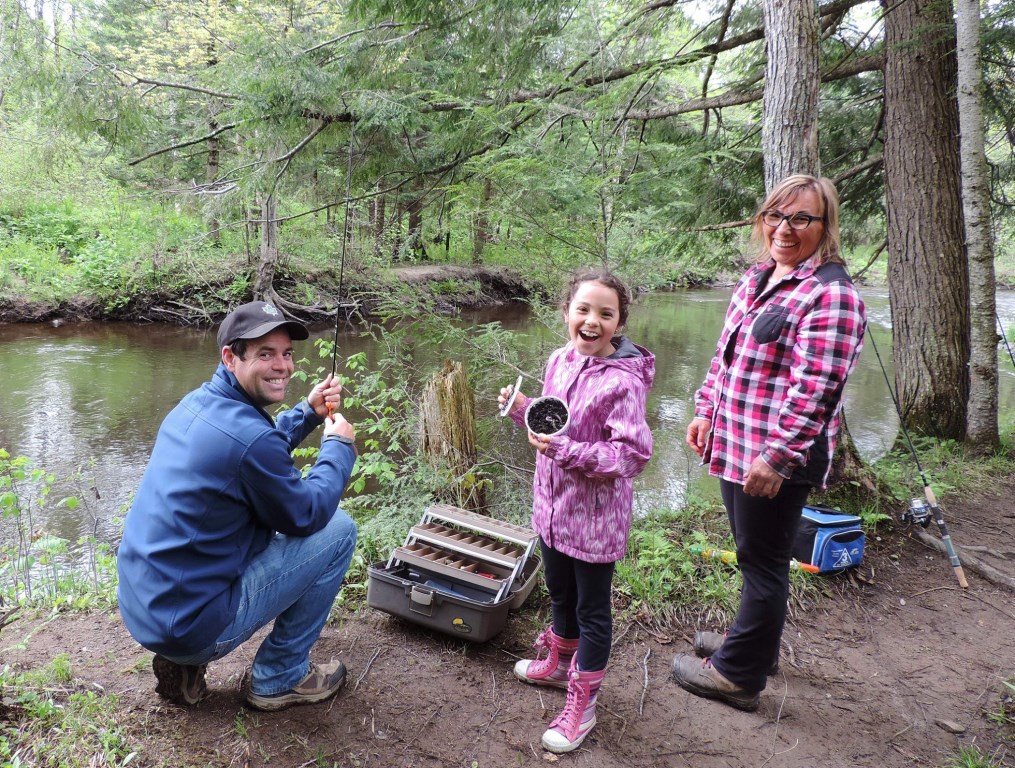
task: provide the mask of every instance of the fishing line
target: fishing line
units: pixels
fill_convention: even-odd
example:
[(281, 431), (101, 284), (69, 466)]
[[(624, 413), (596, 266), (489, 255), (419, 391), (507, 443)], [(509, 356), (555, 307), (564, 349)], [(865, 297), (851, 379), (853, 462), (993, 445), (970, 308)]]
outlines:
[(940, 532), (945, 549), (954, 573), (961, 587), (965, 589), (968, 585), (959, 559), (953, 544), (942, 512), (928, 481), (909, 433), (905, 426), (903, 414), (875, 341), (873, 332), (868, 332), (868, 336), (877, 358), (898, 416), (901, 429), (916, 465), (922, 483), (927, 506), (920, 505), (915, 498), (910, 507), (903, 515), (903, 519), (926, 527), (931, 514)]
[(1002, 339), (1014, 366), (1015, 366), (1015, 357), (1009, 344), (1004, 330), (1002, 321), (995, 310), (995, 316), (998, 322), (998, 327), (999, 327)]
[[(349, 219), (354, 142), (356, 122), (352, 119), (348, 147), (346, 191), (344, 202), (344, 209), (343, 232), (341, 243), (340, 260), (340, 271), (338, 289), (338, 295), (335, 312), (335, 324), (333, 344), (331, 377), (333, 381), (337, 373), (337, 358), (340, 320), (343, 308), (342, 300), (343, 295), (344, 270), (349, 230)], [(328, 403), (328, 416), (331, 417), (335, 404)]]

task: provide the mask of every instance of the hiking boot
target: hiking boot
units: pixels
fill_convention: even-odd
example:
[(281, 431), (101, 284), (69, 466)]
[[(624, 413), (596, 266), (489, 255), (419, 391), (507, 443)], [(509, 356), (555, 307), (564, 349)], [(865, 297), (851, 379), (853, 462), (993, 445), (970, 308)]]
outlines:
[(156, 693), (175, 704), (182, 706), (192, 706), (208, 696), (208, 691), (205, 679), (206, 665), (195, 666), (177, 664), (159, 655), (154, 655), (152, 662), (152, 668), (157, 680)]
[(674, 659), (672, 666), (672, 677), (682, 688), (698, 696), (718, 700), (743, 711), (753, 711), (758, 708), (760, 696), (758, 692), (752, 693), (730, 681), (713, 668), (709, 658), (701, 659), (686, 653), (679, 653)]
[[(726, 638), (726, 633), (721, 633), (710, 631), (702, 631), (700, 630), (695, 633), (692, 644), (695, 655), (701, 658), (712, 657), (719, 649)], [(768, 670), (766, 676), (775, 676), (780, 672), (778, 657)]]
[(275, 694), (265, 695), (256, 694), (252, 691), (248, 692), (246, 700), (251, 707), (264, 711), (275, 711), (292, 705), (322, 702), (337, 693), (346, 680), (347, 671), (345, 665), (339, 661), (333, 661), (319, 666), (311, 663), (307, 676), (292, 689)]
[(562, 638), (554, 634), (551, 628), (547, 628), (536, 640), (533, 647), (536, 651), (536, 659), (526, 659), (518, 661), (514, 668), (514, 674), (521, 680), (531, 684), (556, 687), (567, 689), (569, 684), (568, 670), (579, 643), (578, 639)]

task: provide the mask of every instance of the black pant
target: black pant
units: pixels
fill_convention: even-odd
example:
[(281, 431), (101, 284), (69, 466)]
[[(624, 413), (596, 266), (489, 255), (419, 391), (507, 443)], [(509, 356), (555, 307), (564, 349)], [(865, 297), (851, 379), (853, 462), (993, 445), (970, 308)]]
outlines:
[(580, 640), (577, 655), (578, 668), (584, 671), (598, 671), (606, 668), (610, 653), (612, 640), (611, 589), (615, 563), (590, 563), (571, 557), (551, 548), (540, 538), (545, 580), (550, 595), (554, 633), (559, 637)]
[(746, 495), (742, 485), (722, 480), (720, 488), (736, 544), (737, 558), (743, 581), (739, 610), (725, 642), (712, 659), (713, 666), (727, 679), (751, 692), (765, 689), (767, 672), (778, 657), (781, 638), (786, 616), (789, 591), (789, 570), (792, 548), (798, 523), (810, 489), (809, 485), (784, 484), (774, 499)]

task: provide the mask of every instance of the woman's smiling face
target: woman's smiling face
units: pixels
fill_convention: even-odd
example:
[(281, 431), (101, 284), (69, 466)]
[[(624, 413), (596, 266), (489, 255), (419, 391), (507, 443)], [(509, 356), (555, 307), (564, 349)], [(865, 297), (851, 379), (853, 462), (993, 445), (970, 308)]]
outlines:
[(615, 352), (612, 341), (617, 332), (620, 320), (620, 300), (615, 290), (597, 281), (589, 281), (581, 284), (568, 305), (565, 316), (569, 337), (579, 353), (586, 356), (607, 357)]
[[(824, 224), (820, 221), (814, 221), (804, 230), (793, 230), (785, 218), (778, 226), (772, 227), (766, 224), (762, 224), (764, 240), (768, 252), (782, 270), (788, 271), (814, 254), (821, 242), (824, 232)], [(824, 216), (821, 199), (817, 192), (811, 189), (802, 189), (794, 196), (782, 201), (776, 208), (785, 217), (800, 213), (816, 217)]]

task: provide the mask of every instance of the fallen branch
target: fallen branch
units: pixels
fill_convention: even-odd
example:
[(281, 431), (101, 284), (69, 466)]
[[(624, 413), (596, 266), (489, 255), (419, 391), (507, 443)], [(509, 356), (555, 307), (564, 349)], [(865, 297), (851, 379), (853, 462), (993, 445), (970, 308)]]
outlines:
[(0, 614), (0, 631), (4, 627), (12, 623), (16, 620), (20, 608), (16, 606)]
[[(964, 566), (975, 572), (993, 584), (1000, 586), (1015, 592), (1015, 578), (1006, 574), (991, 566), (962, 547), (955, 545), (955, 550)], [(948, 554), (943, 542), (923, 530), (915, 530), (913, 532), (917, 540), (943, 553)]]

